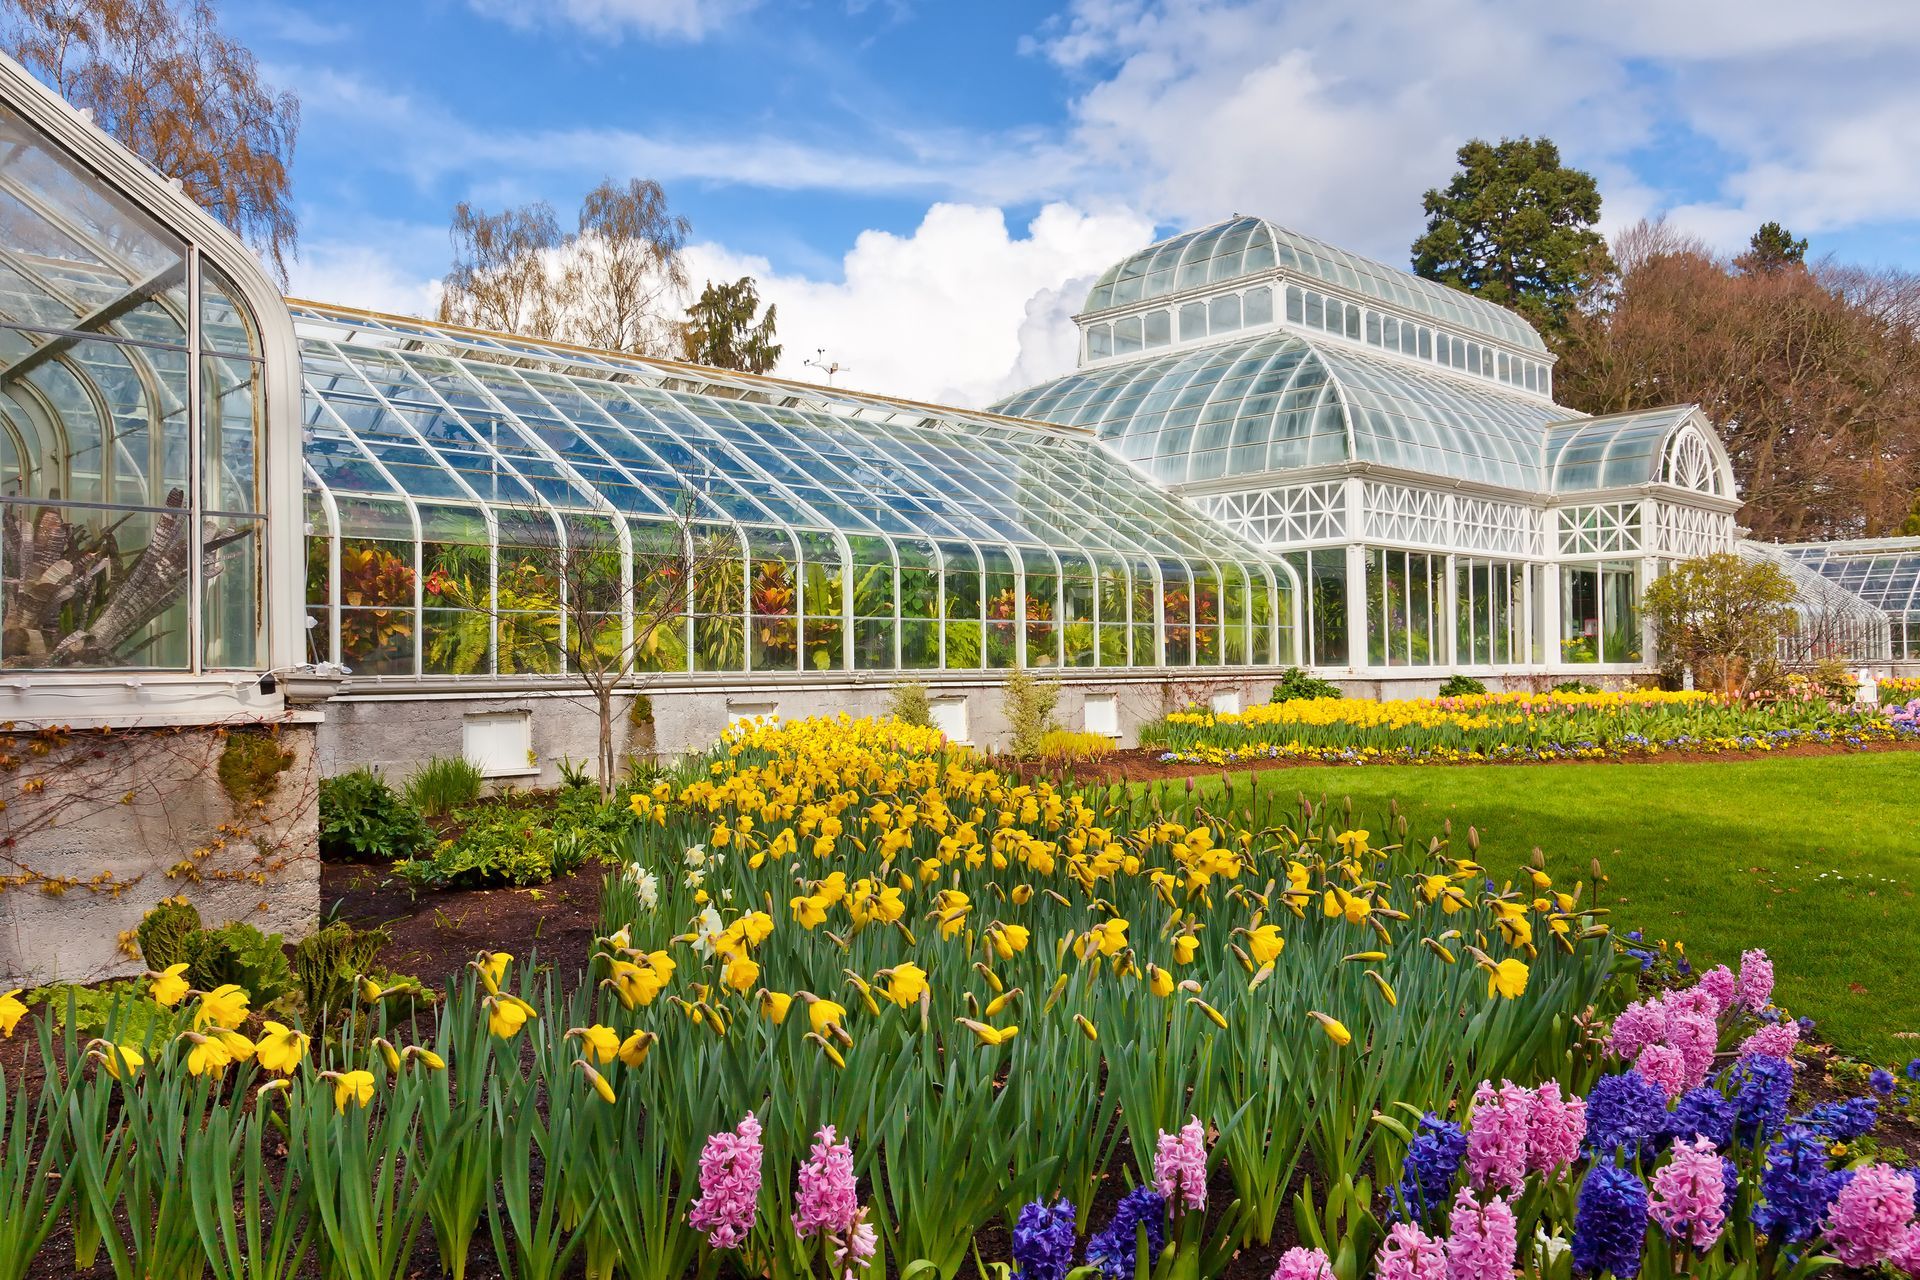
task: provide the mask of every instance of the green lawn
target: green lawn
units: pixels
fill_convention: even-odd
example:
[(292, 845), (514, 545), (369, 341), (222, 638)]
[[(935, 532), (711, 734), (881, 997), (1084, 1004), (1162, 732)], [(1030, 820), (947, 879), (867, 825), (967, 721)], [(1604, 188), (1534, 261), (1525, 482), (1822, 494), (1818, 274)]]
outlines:
[[(1906, 753), (1689, 763), (1534, 766), (1327, 767), (1271, 770), (1254, 775), (1261, 789), (1351, 798), (1380, 841), (1386, 801), (1396, 797), (1418, 836), (1451, 817), (1460, 850), (1468, 823), (1481, 831), (1481, 861), (1500, 879), (1515, 874), (1536, 844), (1546, 851), (1555, 880), (1587, 877), (1589, 860), (1598, 857), (1608, 878), (1599, 900), (1613, 909), (1615, 929), (1682, 941), (1697, 964), (1736, 963), (1741, 949), (1762, 945), (1776, 961), (1778, 1001), (1795, 1013), (1817, 1018), (1823, 1035), (1846, 1050), (1892, 1064), (1920, 1054), (1920, 755)], [(1220, 789), (1218, 778), (1198, 783), (1202, 795)], [(1245, 774), (1236, 776), (1244, 803)]]

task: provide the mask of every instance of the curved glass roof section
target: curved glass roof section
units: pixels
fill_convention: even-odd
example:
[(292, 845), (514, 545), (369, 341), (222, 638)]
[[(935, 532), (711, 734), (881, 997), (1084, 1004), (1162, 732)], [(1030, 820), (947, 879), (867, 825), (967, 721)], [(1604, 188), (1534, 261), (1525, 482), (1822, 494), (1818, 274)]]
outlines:
[(1078, 371), (1017, 394), (995, 406), (997, 412), (1093, 429), (1112, 449), (1162, 483), (1179, 484), (1354, 461), (1370, 462), (1534, 492), (1543, 488), (1541, 441), (1546, 425), (1566, 412), (1536, 397), (1505, 393), (1495, 386), (1478, 386), (1365, 351), (1313, 343), (1293, 332), (1271, 332), (1205, 348)]
[(1522, 350), (1544, 353), (1547, 349), (1539, 334), (1516, 313), (1448, 286), (1429, 281), (1256, 217), (1241, 216), (1153, 244), (1109, 268), (1095, 283), (1082, 310), (1092, 312), (1280, 269), (1302, 278), (1313, 279), (1424, 316), (1456, 330), (1492, 339)]
[(336, 501), (344, 533), (413, 537), (439, 513), (510, 508), (647, 520), (685, 513), (702, 522), (902, 540), (946, 539), (977, 546), (1274, 565), (1273, 559), (1184, 503), (1153, 488), (1085, 435), (874, 397), (438, 326), (294, 302), (304, 366), (307, 487)]
[(1546, 439), (1547, 464), (1553, 492), (1578, 492), (1651, 483), (1662, 479), (1666, 441), (1698, 411), (1694, 405), (1681, 405), (1557, 423)]
[(1920, 613), (1920, 538), (1894, 538), (1838, 542), (1782, 545), (1776, 549), (1818, 573), (1823, 577), (1884, 613)]

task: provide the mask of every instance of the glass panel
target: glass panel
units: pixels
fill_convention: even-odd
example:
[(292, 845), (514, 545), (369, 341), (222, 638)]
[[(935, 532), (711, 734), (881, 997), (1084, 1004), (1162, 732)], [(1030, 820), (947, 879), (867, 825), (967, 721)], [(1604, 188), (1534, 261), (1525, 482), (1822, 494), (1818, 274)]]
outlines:
[(944, 628), (945, 666), (949, 668), (968, 669), (980, 667), (983, 663), (981, 609), (981, 573), (975, 551), (966, 545), (943, 544), (945, 605), (946, 621)]
[(1567, 566), (1562, 571), (1561, 660), (1570, 663), (1593, 663), (1600, 661), (1600, 601), (1599, 572), (1596, 568)]
[(1138, 352), (1142, 346), (1142, 322), (1139, 316), (1132, 316), (1122, 318), (1114, 322), (1114, 340), (1113, 353), (1118, 356)]
[(1333, 549), (1312, 551), (1309, 582), (1313, 661), (1320, 666), (1348, 666), (1347, 575), (1344, 550)]
[(1169, 345), (1171, 338), (1171, 314), (1163, 309), (1147, 313), (1144, 319), (1144, 345), (1149, 348)]
[[(11, 668), (69, 669), (110, 667), (179, 670), (188, 667), (185, 555), (181, 543), (191, 531), (180, 513), (123, 512), (45, 505), (8, 504), (0, 512), (0, 613), (0, 662)], [(245, 541), (255, 535), (244, 526), (214, 536)]]
[(1196, 301), (1183, 304), (1179, 311), (1179, 337), (1181, 341), (1191, 341), (1207, 337), (1206, 308), (1204, 303)]
[(1004, 551), (990, 547), (981, 547), (981, 553), (985, 566), (984, 591), (986, 615), (986, 666), (994, 668), (1008, 668), (1014, 666), (1016, 655), (1016, 629), (1018, 622), (1019, 607), (1015, 591), (1015, 577), (1011, 557)]
[(1243, 297), (1244, 323), (1248, 326), (1262, 325), (1271, 323), (1273, 319), (1273, 296), (1270, 288), (1263, 286), (1247, 290)]
[(1602, 638), (1601, 660), (1610, 663), (1640, 662), (1642, 655), (1640, 623), (1637, 609), (1636, 570), (1631, 564), (1611, 564), (1602, 567), (1602, 610), (1605, 626)]
[(1209, 325), (1211, 333), (1219, 333), (1241, 328), (1241, 308), (1239, 295), (1228, 294), (1215, 297), (1209, 301)]
[(1112, 354), (1112, 335), (1108, 324), (1102, 323), (1091, 326), (1087, 332), (1087, 357), (1090, 361), (1105, 358)]

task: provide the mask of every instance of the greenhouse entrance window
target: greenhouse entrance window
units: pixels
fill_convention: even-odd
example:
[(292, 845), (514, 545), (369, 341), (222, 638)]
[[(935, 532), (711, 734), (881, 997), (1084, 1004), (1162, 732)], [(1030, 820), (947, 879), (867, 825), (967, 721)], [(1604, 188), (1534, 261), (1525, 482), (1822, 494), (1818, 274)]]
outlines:
[(1642, 651), (1641, 627), (1638, 606), (1638, 572), (1631, 562), (1562, 567), (1561, 595), (1562, 603), (1561, 659), (1569, 663), (1619, 664), (1641, 661)]

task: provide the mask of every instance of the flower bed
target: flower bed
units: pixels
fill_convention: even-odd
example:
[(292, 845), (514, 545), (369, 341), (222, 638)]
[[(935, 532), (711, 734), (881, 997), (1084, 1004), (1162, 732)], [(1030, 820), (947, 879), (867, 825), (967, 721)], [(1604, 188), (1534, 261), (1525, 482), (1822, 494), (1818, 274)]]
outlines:
[(1269, 759), (1335, 763), (1472, 763), (1631, 758), (1665, 752), (1700, 754), (1775, 750), (1805, 744), (1852, 746), (1891, 741), (1920, 741), (1920, 728), (1897, 722), (1873, 708), (1808, 699), (1762, 703), (1701, 692), (1642, 691), (1625, 693), (1490, 694), (1455, 698), (1392, 700), (1305, 699), (1257, 705), (1239, 713), (1175, 712), (1142, 730), (1142, 746), (1161, 748), (1163, 762), (1213, 765)]
[[(1707, 1156), (1734, 1155), (1742, 1182), (1703, 1258), (1764, 1257), (1759, 1275), (1787, 1275), (1789, 1254), (1906, 1248), (1897, 1174), (1862, 1168), (1845, 1187), (1831, 1177), (1832, 1143), (1814, 1151), (1775, 1107), (1709, 1154), (1676, 1118), (1716, 1091), (1739, 1116), (1752, 1065), (1717, 1072), (1716, 1050), (1792, 1053), (1767, 1015), (1764, 960), (1604, 1028), (1638, 972), (1577, 880), (1544, 867), (1482, 868), (1469, 847), (1354, 829), (1342, 814), (1266, 807), (1173, 823), (1142, 796), (1017, 784), (921, 730), (845, 720), (742, 730), (700, 771), (636, 797), (636, 858), (604, 891), (605, 924), (585, 981), (566, 989), (534, 965), (484, 954), (449, 989), (430, 1037), (399, 1021), (376, 985), (348, 1023), (310, 1041), (294, 1026), (253, 1019), (238, 988), (191, 993), (177, 972), (154, 975), (145, 1033), (84, 1042), (40, 1024), (45, 1077), (0, 1124), (0, 1278), (22, 1274), (56, 1222), (69, 1222), (81, 1267), (103, 1257), (119, 1275), (290, 1275), (316, 1259), (322, 1274), (381, 1280), (413, 1273), (416, 1240), (458, 1277), (483, 1230), (506, 1275), (630, 1276), (959, 1274), (987, 1234), (1007, 1241), (1022, 1276), (1058, 1279), (1074, 1264), (1112, 1275), (1220, 1276), (1249, 1250), (1290, 1277), (1565, 1275), (1561, 1256), (1622, 1259), (1638, 1220), (1652, 1261), (1672, 1267), (1709, 1232)], [(1734, 1226), (1778, 1159), (1822, 1169), (1813, 1227), (1799, 1235)], [(1688, 1244), (1645, 1232), (1629, 1182), (1673, 1212)]]

